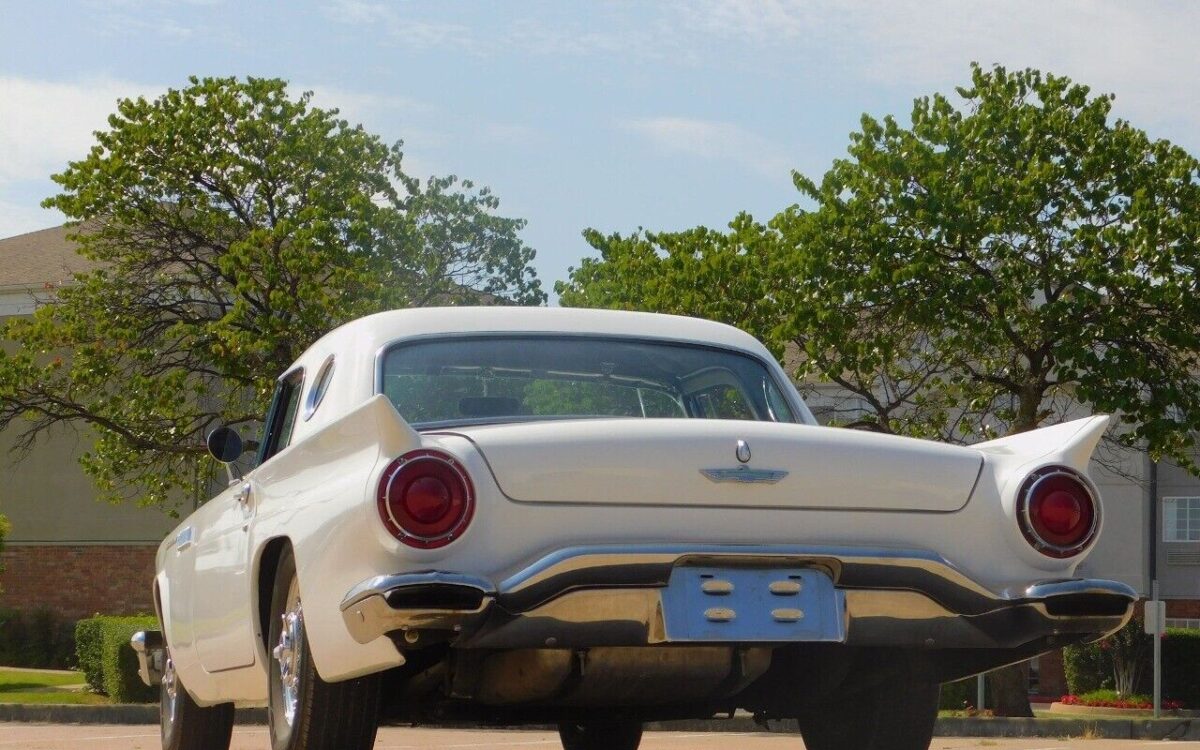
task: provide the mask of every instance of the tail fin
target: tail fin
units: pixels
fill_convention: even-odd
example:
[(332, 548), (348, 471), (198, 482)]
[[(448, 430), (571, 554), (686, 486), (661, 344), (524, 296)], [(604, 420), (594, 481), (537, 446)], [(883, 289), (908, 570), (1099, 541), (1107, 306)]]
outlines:
[(1107, 415), (1097, 415), (977, 444), (972, 447), (985, 453), (1022, 457), (1031, 460), (1046, 458), (1086, 473), (1091, 456), (1112, 418)]
[(377, 394), (367, 401), (362, 408), (369, 411), (373, 416), (376, 423), (377, 435), (381, 449), (388, 455), (396, 456), (420, 446), (420, 435), (406, 422), (389, 399), (384, 394)]

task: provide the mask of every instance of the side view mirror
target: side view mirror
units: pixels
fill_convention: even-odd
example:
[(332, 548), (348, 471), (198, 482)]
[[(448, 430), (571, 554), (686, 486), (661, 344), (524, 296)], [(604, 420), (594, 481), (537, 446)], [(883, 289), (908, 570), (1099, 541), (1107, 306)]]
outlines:
[(236, 430), (227, 426), (222, 426), (213, 430), (207, 437), (207, 449), (214, 458), (222, 463), (230, 464), (242, 455), (244, 448), (243, 442)]

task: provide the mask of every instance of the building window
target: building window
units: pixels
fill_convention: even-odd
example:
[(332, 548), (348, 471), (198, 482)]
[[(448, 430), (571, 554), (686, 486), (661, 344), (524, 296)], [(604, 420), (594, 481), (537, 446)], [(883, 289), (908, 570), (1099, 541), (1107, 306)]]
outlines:
[(1200, 497), (1168, 497), (1163, 499), (1163, 542), (1200, 542)]
[(1165, 618), (1165, 628), (1200, 629), (1200, 619), (1184, 618)]

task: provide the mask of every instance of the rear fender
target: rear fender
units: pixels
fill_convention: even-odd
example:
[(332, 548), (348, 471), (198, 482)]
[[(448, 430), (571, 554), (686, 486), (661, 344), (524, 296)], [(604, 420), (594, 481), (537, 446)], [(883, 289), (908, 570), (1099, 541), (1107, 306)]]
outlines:
[[(983, 454), (991, 472), (1004, 516), (1005, 535), (1013, 551), (1023, 560), (1035, 567), (1069, 577), (1095, 546), (1095, 541), (1103, 532), (1103, 501), (1088, 472), (1090, 460), (1111, 419), (1108, 415), (1098, 415), (1005, 437), (972, 446)], [(1033, 549), (1022, 534), (1017, 518), (1018, 497), (1022, 484), (1031, 472), (1049, 465), (1060, 465), (1076, 470), (1090, 482), (1100, 511), (1100, 525), (1092, 544), (1074, 557), (1059, 559), (1046, 556)]]

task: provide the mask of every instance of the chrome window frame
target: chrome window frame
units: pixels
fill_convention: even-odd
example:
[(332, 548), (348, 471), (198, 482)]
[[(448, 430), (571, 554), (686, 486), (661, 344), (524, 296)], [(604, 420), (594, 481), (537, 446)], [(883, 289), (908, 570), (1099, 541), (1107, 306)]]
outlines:
[[(306, 371), (304, 366), (297, 366), (286, 371), (276, 379), (276, 385), (272, 395), (272, 399), (263, 424), (264, 431), (256, 458), (255, 467), (261, 466), (287, 447), (287, 445), (277, 449), (268, 456), (266, 454), (270, 441), (270, 431), (278, 405), (277, 395), (280, 384), (287, 379), (299, 373), (300, 381), (297, 387), (302, 393), (307, 379)], [(295, 422), (293, 422), (292, 430), (288, 437), (288, 444), (290, 445), (292, 435), (295, 431)]]
[(323, 401), (329, 389), (335, 369), (335, 355), (330, 354), (318, 369), (304, 401), (302, 415), (302, 421), (309, 421)]

